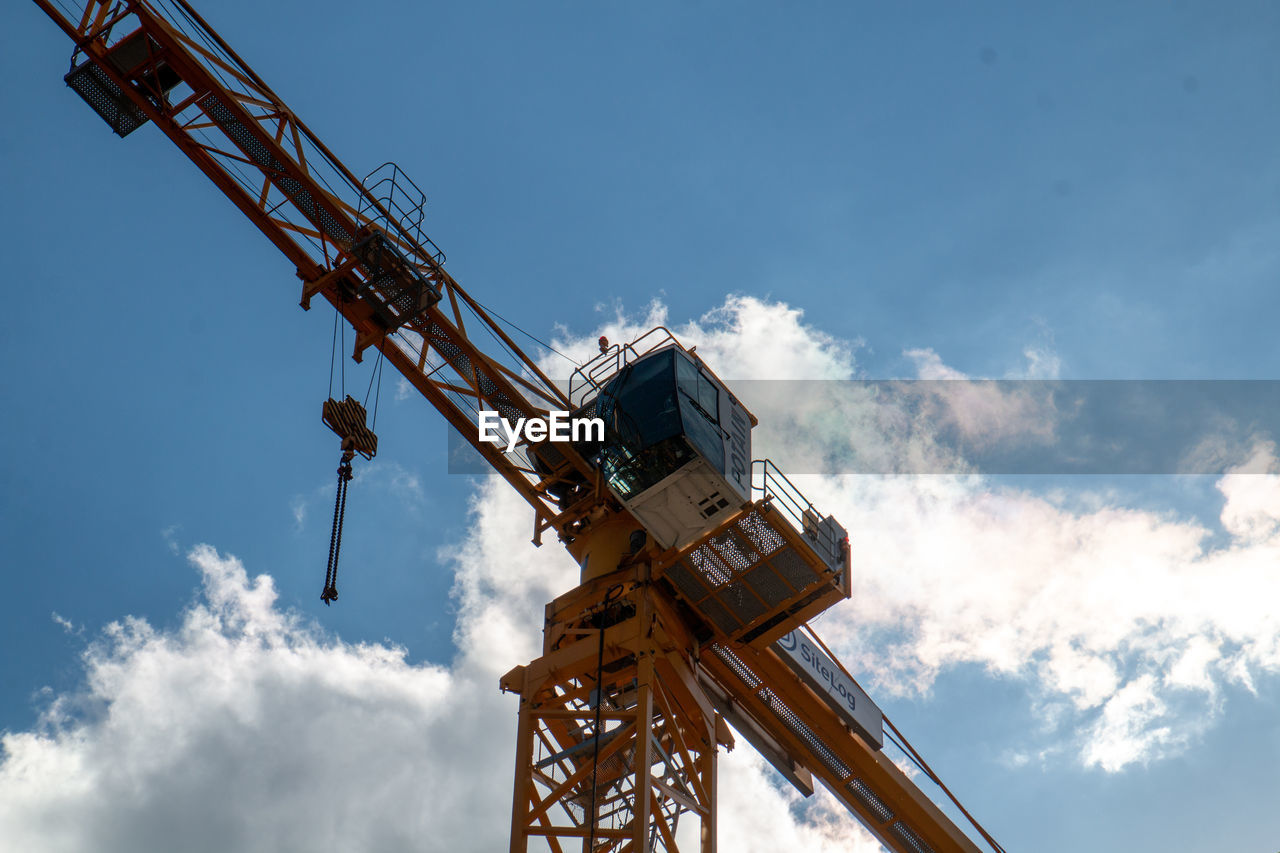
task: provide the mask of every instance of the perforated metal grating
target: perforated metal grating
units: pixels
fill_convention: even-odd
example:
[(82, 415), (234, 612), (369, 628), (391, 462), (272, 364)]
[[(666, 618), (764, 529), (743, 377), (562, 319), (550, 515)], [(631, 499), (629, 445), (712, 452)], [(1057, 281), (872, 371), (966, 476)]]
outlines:
[[(446, 329), (433, 322), (427, 335), (430, 345), (435, 348), (458, 374), (471, 382), (473, 375), (473, 362), (466, 353), (446, 333)], [(484, 399), (485, 404), (490, 405), (512, 423), (525, 416), (524, 411), (516, 406), (505, 394), (500, 393), (499, 387), (483, 368), (474, 368), (474, 378)]]
[(728, 607), (737, 621), (744, 625), (749, 623), (766, 612), (766, 604), (762, 601), (743, 583), (735, 583), (727, 586), (718, 594), (722, 603)]
[(105, 72), (91, 61), (86, 61), (65, 76), (63, 81), (101, 116), (118, 136), (123, 138), (148, 121), (146, 114), (137, 106)]
[(794, 586), (785, 582), (773, 571), (766, 564), (755, 568), (745, 574), (744, 581), (759, 598), (765, 601), (780, 600), (791, 595)]
[(282, 162), (272, 155), (268, 147), (214, 95), (210, 94), (200, 100), (200, 107), (236, 145), (240, 147), (252, 161), (267, 173), (272, 181), (309, 220), (340, 246), (350, 246), (353, 236), (324, 206), (316, 204), (309, 191), (303, 187), (302, 183), (286, 173)]
[(783, 612), (822, 585), (830, 585), (827, 577), (809, 565), (760, 511), (752, 510), (739, 519), (721, 535), (709, 538), (667, 569), (666, 575), (684, 598), (725, 635), (735, 637), (767, 615)]
[(811, 583), (814, 573), (812, 569), (793, 549), (783, 549), (771, 560), (771, 565), (778, 574), (794, 587), (799, 588), (803, 585)]
[(752, 691), (760, 685), (760, 679), (755, 674), (739, 657), (726, 647), (720, 644), (713, 644), (711, 648), (714, 654), (722, 660)]
[(827, 770), (839, 778), (844, 778), (850, 775), (852, 771), (850, 767), (840, 759), (838, 755), (801, 720), (797, 714), (766, 686), (757, 694), (789, 731), (808, 746), (813, 754)]
[(846, 786), (847, 790), (873, 814), (882, 822), (887, 822), (893, 819), (894, 813), (860, 778), (854, 778)]
[(907, 825), (900, 821), (891, 826), (889, 831), (915, 853), (935, 853), (932, 847), (922, 839)]
[(717, 643), (711, 646), (713, 653), (732, 669), (737, 676), (754, 691), (756, 695), (777, 718), (787, 730), (803, 742), (829, 771), (840, 778), (848, 777), (852, 771), (826, 743), (821, 740), (770, 688), (761, 686), (761, 680), (741, 659), (725, 646)]
[(767, 523), (763, 517), (753, 512), (741, 520), (738, 524), (739, 529), (748, 537), (758, 551), (766, 556), (783, 547), (785, 542), (781, 535)]

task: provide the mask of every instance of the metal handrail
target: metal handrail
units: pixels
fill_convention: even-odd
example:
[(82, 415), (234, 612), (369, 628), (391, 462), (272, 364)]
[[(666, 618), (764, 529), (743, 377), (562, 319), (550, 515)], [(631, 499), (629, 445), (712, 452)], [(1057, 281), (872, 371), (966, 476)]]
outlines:
[(804, 532), (807, 526), (821, 520), (823, 516), (816, 508), (784, 474), (768, 458), (752, 461), (752, 476), (751, 491), (753, 500), (765, 500), (782, 512), (799, 532)]
[(425, 194), (418, 186), (396, 163), (388, 161), (371, 171), (361, 182), (357, 214), (359, 219), (379, 226), (395, 248), (402, 254), (420, 256), (424, 253), (437, 264), (445, 263), (444, 252), (422, 232), (426, 199)]
[[(595, 398), (607, 383), (625, 367), (642, 357), (671, 343), (684, 349), (666, 326), (657, 326), (630, 343), (613, 345), (574, 371), (569, 380), (569, 398), (571, 406), (576, 409)], [(648, 341), (653, 335), (661, 335), (660, 339), (652, 342)]]

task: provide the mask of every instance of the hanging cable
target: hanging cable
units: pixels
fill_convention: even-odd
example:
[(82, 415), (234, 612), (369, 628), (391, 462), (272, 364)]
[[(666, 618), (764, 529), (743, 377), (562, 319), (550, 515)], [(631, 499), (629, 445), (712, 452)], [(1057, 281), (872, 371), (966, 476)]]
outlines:
[(491, 315), (545, 348), (558, 355), (577, 367), (581, 367), (581, 364), (562, 352), (528, 332), (518, 325), (504, 317), (482, 303), (476, 300), (476, 304), (478, 305)]
[[(380, 393), (380, 388), (385, 357), (381, 346), (379, 346), (377, 360), (371, 375), (369, 384), (363, 403), (367, 410), (370, 394), (374, 395), (374, 406), (369, 429), (375, 429)], [(385, 336), (382, 344), (385, 345)], [(375, 378), (376, 380), (376, 391), (375, 388)]]
[(380, 349), (380, 357), (378, 367), (378, 381), (375, 390), (375, 394), (373, 416), (370, 426), (371, 430), (375, 429), (380, 399), (380, 393), (382, 374), (385, 361), (382, 358)]
[(891, 743), (923, 774), (927, 777), (929, 774), (925, 767), (912, 754), (903, 743), (899, 742), (890, 731), (884, 731), (885, 739)]
[(347, 485), (353, 477), (351, 461), (355, 453), (354, 449), (346, 449), (343, 453), (337, 473), (338, 477), (333, 524), (329, 552), (329, 557), (324, 588), (320, 599), (328, 605), (339, 597), (336, 586), (338, 563), (340, 553)]
[(338, 326), (340, 318), (340, 313), (335, 309), (331, 346), (331, 356), (328, 395), (329, 399), (333, 397), (332, 390), (335, 362), (337, 356), (338, 346)]
[(904, 751), (908, 756), (947, 796), (956, 807), (979, 833), (991, 846), (995, 853), (1007, 853), (1004, 849), (969, 812), (942, 781), (918, 752), (914, 748), (903, 734), (896, 727), (888, 717), (882, 715), (884, 723), (888, 726), (901, 742), (895, 741), (899, 748), (905, 747)]

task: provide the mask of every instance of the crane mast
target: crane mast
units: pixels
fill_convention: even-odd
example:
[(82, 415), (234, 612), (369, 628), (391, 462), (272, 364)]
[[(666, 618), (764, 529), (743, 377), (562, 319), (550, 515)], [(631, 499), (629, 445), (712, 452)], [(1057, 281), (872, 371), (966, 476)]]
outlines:
[[(742, 736), (807, 797), (819, 781), (894, 853), (974, 853), (979, 849), (882, 751), (884, 717), (806, 622), (851, 593), (848, 535), (835, 519), (819, 512), (770, 462), (750, 460), (752, 416), (711, 369), (663, 328), (632, 342), (608, 344), (562, 388), (510, 338), (493, 315), (444, 270), (444, 254), (422, 231), (424, 196), (394, 163), (357, 179), (185, 0), (88, 0), (72, 15), (51, 0), (34, 0), (75, 43), (66, 81), (121, 138), (149, 123), (159, 128), (289, 260), (298, 275), (302, 308), (322, 298), (353, 328), (356, 361), (371, 348), (401, 373), (534, 509), (534, 543), (552, 530), (582, 568), (582, 584), (546, 606), (543, 656), (502, 676), (500, 688), (520, 695), (510, 850), (677, 851), (682, 842), (706, 853), (716, 851), (716, 753)], [(594, 417), (604, 424), (603, 437), (557, 441), (527, 434), (505, 447), (480, 438), (484, 412), (512, 421), (546, 418), (556, 411)], [(342, 420), (339, 403), (329, 401), (325, 422)], [(698, 822), (696, 834), (680, 828), (681, 817)], [(354, 448), (372, 456), (375, 438)], [(974, 822), (992, 850), (1002, 849)]]

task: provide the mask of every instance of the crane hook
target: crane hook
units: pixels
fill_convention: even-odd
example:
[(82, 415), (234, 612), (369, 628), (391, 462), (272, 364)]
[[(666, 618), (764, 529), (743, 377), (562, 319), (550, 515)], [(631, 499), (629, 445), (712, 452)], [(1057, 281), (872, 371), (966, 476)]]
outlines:
[(375, 454), (377, 447), (377, 436), (366, 425), (366, 411), (362, 405), (348, 395), (344, 402), (329, 398), (322, 407), (322, 419), (341, 439), (342, 457), (337, 471), (338, 479), (328, 564), (321, 599), (327, 606), (338, 599), (336, 585), (337, 571), (340, 552), (347, 490), (347, 485), (353, 477), (351, 461), (357, 453), (370, 460)]
[[(327, 606), (338, 599), (338, 593), (336, 586), (338, 562), (340, 553), (347, 485), (353, 477), (351, 462), (355, 454), (354, 449), (346, 448), (343, 452), (337, 472), (338, 478), (334, 517), (324, 589), (320, 598)], [(348, 444), (344, 440), (344, 447)]]

